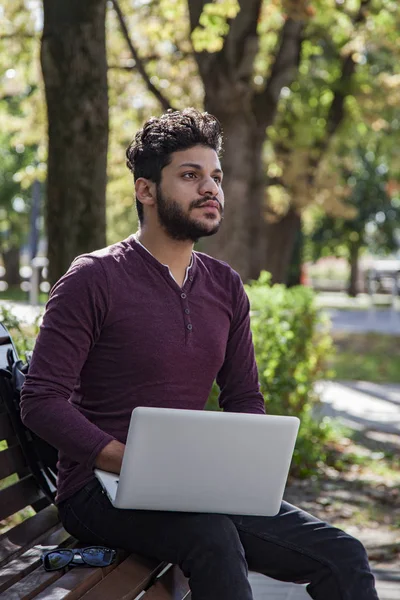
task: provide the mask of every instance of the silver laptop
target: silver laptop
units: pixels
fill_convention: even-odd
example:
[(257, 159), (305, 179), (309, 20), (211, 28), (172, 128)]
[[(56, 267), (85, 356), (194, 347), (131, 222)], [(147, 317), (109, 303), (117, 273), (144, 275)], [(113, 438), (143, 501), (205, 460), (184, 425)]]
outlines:
[(279, 512), (299, 426), (299, 418), (293, 417), (147, 407), (138, 407), (133, 409), (120, 476), (95, 469), (97, 476), (115, 507), (123, 509), (135, 509), (273, 516)]

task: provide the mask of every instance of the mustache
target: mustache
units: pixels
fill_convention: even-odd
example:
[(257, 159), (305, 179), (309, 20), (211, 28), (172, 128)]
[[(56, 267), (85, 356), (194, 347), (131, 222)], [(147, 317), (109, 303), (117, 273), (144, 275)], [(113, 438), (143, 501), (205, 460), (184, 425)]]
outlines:
[(212, 201), (218, 203), (219, 208), (219, 212), (221, 213), (223, 212), (223, 208), (221, 203), (219, 199), (215, 197), (209, 196), (211, 197), (204, 198), (198, 199), (200, 200), (195, 200), (191, 203), (190, 208), (191, 209), (199, 208), (206, 204), (207, 202)]

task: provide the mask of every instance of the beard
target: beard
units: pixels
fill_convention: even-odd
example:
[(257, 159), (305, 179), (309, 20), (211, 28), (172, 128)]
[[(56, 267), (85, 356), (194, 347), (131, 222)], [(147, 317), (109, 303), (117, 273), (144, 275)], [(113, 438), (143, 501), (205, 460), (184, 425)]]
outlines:
[[(207, 225), (190, 217), (190, 211), (201, 206), (209, 200), (215, 200), (215, 198), (205, 198), (191, 202), (187, 213), (185, 213), (181, 206), (175, 201), (167, 198), (162, 193), (160, 185), (157, 185), (157, 211), (160, 224), (169, 236), (173, 239), (179, 241), (189, 241), (196, 243), (201, 237), (205, 237), (213, 235), (219, 230), (223, 219), (223, 209), (220, 204), (220, 211), (221, 219), (213, 226)], [(210, 217), (210, 223), (212, 222)]]

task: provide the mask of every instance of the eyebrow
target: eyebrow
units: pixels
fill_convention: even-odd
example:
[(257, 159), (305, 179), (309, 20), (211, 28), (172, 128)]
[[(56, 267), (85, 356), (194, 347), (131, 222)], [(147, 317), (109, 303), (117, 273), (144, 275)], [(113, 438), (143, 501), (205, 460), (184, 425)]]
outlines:
[[(203, 168), (202, 166), (196, 163), (187, 162), (179, 165), (179, 168), (184, 167), (190, 167), (194, 168), (198, 170), (202, 170)], [(222, 173), (222, 171), (220, 168), (216, 168), (212, 171), (215, 172)]]

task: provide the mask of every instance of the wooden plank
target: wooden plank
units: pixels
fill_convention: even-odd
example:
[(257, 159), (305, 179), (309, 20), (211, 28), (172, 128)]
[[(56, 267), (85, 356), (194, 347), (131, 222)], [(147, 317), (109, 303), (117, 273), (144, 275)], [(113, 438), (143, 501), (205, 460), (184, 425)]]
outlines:
[(181, 570), (178, 566), (175, 566), (171, 569), (157, 581), (157, 583), (153, 586), (143, 595), (142, 600), (181, 600), (190, 598), (190, 590), (187, 579), (183, 574)]
[(44, 510), (16, 526), (0, 536), (0, 567), (10, 560), (15, 558), (21, 554), (32, 545), (39, 542), (40, 537), (59, 522), (58, 512), (55, 506), (47, 506)]
[[(30, 600), (38, 595), (42, 591), (62, 577), (62, 571), (46, 572), (41, 565), (22, 579), (6, 590), (2, 592), (1, 596), (2, 600)], [(53, 596), (47, 596), (48, 600)]]
[[(103, 568), (83, 568), (79, 567), (68, 570), (65, 574), (36, 596), (34, 600), (79, 600), (89, 590), (115, 569), (116, 565), (114, 564), (109, 567)], [(5, 600), (9, 600), (7, 597)]]
[(33, 504), (42, 498), (43, 494), (39, 489), (33, 477), (30, 475), (21, 479), (16, 483), (0, 491), (0, 521), (24, 508)]
[(0, 441), (5, 440), (11, 440), (15, 439), (16, 436), (9, 417), (6, 413), (2, 412), (1, 414), (0, 412)]
[(151, 579), (157, 572), (163, 564), (156, 560), (147, 559), (134, 555), (130, 555), (111, 573), (83, 596), (81, 600), (108, 600), (111, 598), (114, 600), (130, 600), (135, 598), (148, 584)]
[(14, 445), (0, 452), (0, 480), (1, 480), (15, 473), (21, 473), (28, 468), (27, 467), (25, 459), (23, 455), (21, 447), (18, 445)]
[(73, 539), (64, 529), (60, 524), (41, 537), (40, 542), (27, 550), (19, 557), (9, 562), (0, 572), (0, 593), (9, 588), (42, 564), (41, 557), (44, 550), (49, 548), (72, 543)]
[(31, 505), (35, 512), (37, 513), (41, 511), (48, 506), (49, 506), (50, 503), (48, 499), (43, 495), (44, 496), (41, 496), (39, 500), (35, 502)]
[[(35, 596), (35, 600), (77, 600), (83, 598), (87, 599), (87, 595), (92, 588), (98, 589), (98, 585), (112, 575), (112, 573), (118, 569), (118, 562), (109, 567), (101, 569), (97, 568), (72, 568)], [(102, 600), (105, 598), (115, 600), (118, 598), (114, 592), (114, 587), (112, 587), (111, 595), (103, 596), (96, 593), (92, 597), (98, 600)], [(135, 557), (134, 564), (141, 562), (146, 562), (146, 560)], [(131, 589), (134, 584), (131, 574), (131, 565), (129, 578)], [(149, 580), (153, 570), (149, 569), (149, 574), (145, 582)], [(21, 600), (29, 600), (30, 597), (21, 596)], [(5, 596), (5, 600), (14, 600), (14, 598)], [(120, 578), (118, 577), (114, 580), (114, 584)]]

